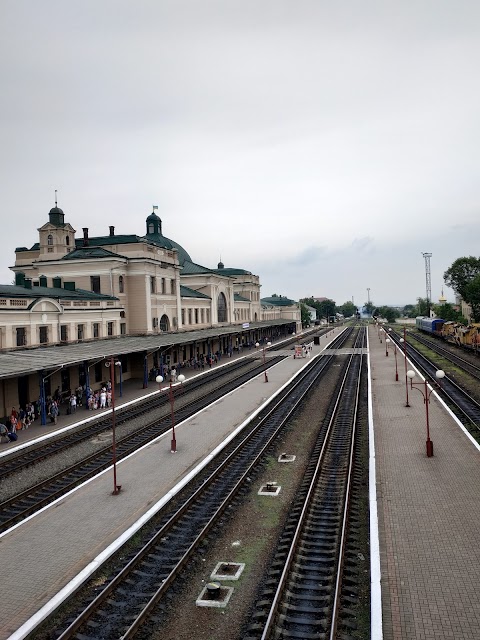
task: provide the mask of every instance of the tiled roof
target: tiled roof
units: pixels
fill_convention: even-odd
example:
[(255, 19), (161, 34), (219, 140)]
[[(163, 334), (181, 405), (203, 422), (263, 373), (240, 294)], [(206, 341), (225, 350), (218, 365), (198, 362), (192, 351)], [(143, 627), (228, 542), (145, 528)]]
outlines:
[(77, 248), (73, 251), (65, 255), (62, 259), (64, 260), (87, 259), (103, 258), (120, 257), (122, 258), (125, 257), (100, 247), (89, 247), (85, 247)]
[(34, 286), (30, 289), (19, 285), (0, 285), (0, 297), (7, 298), (39, 298), (46, 297), (50, 298), (78, 300), (82, 299), (103, 300), (116, 300), (117, 298), (107, 295), (94, 293), (94, 292), (81, 289), (70, 290), (62, 288)]
[(180, 288), (180, 293), (181, 297), (196, 298), (207, 299), (212, 300), (210, 299), (212, 298), (207, 295), (193, 289), (192, 288), (181, 285)]
[(245, 297), (240, 295), (240, 294), (235, 293), (234, 296), (234, 301), (243, 302), (250, 302), (250, 300)]

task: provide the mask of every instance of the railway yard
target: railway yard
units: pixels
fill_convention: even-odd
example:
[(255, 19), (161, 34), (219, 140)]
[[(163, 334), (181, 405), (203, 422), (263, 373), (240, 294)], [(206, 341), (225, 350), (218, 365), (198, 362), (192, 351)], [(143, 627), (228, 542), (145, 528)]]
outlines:
[[(168, 394), (157, 392), (116, 410), (116, 473), (121, 492), (112, 495), (112, 420), (109, 413), (50, 438), (0, 452), (0, 571), (5, 598), (0, 617), (0, 638), (156, 639), (171, 640), (335, 639), (474, 638), (480, 619), (475, 602), (480, 559), (474, 540), (480, 515), (475, 489), (479, 480), (480, 403), (478, 358), (412, 331), (361, 325), (304, 335), (306, 357), (296, 358), (287, 340), (263, 352), (252, 353), (188, 380), (175, 388), (175, 420)], [(428, 389), (428, 414), (420, 396), (422, 375), (432, 382), (440, 368), (447, 375)], [(430, 420), (433, 456), (425, 452), (425, 413)], [(169, 448), (173, 423), (179, 450), (173, 455)], [(415, 370), (416, 381), (410, 386), (406, 371)]]

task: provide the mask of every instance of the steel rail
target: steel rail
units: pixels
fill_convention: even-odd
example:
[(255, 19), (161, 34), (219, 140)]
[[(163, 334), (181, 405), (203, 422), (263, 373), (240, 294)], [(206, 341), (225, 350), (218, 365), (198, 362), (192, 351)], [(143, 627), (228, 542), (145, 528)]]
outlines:
[[(112, 461), (111, 443), (80, 461), (10, 498), (0, 504), (0, 531), (5, 531), (17, 522), (36, 512), (49, 503), (65, 494), (79, 484), (99, 473), (110, 466)], [(170, 430), (171, 424), (168, 412), (161, 417), (155, 417), (134, 433), (118, 439), (116, 443), (117, 453), (117, 460), (124, 458), (142, 446)], [(264, 367), (260, 365), (218, 387), (214, 392), (210, 389), (203, 395), (194, 399), (178, 409), (176, 413), (178, 423), (182, 421), (242, 384), (263, 371)], [(270, 367), (284, 359), (284, 356), (276, 356), (269, 361)]]

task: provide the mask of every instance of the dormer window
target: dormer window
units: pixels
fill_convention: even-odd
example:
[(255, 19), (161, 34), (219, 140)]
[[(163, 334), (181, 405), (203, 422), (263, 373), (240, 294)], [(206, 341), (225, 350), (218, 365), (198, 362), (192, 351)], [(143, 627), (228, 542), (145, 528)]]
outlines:
[(53, 237), (50, 233), (47, 237), (47, 245), (52, 246), (53, 244)]
[(67, 235), (65, 239), (67, 247), (68, 246), (70, 245), (70, 237)]
[(153, 223), (149, 223), (148, 226), (148, 234), (152, 234), (155, 233), (155, 225)]

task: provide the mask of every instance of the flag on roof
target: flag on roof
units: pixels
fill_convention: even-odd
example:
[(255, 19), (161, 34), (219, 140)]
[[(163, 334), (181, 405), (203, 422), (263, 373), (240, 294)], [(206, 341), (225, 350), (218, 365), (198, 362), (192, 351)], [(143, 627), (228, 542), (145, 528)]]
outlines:
[(153, 211), (158, 210), (158, 206), (157, 205), (153, 205), (153, 210), (155, 210)]

